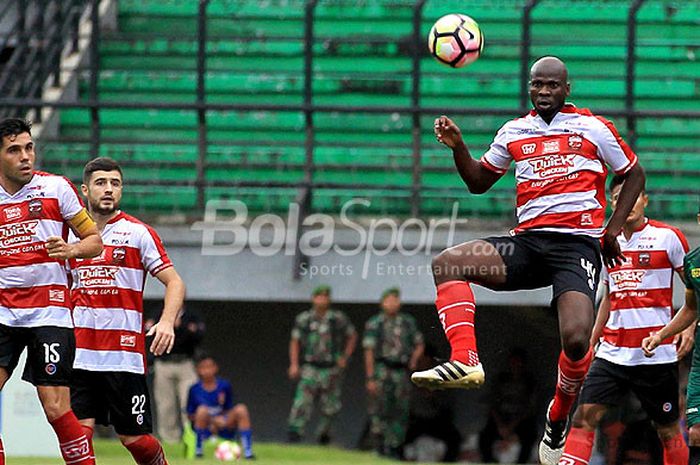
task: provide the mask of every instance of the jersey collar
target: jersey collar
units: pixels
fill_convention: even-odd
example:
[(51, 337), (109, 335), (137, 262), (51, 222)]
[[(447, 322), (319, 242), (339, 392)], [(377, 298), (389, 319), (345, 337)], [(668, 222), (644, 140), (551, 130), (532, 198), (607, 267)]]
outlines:
[[(556, 114), (552, 120), (553, 122), (559, 113), (568, 113), (566, 114), (576, 113), (577, 110), (576, 106), (572, 103), (565, 103), (561, 110)], [(537, 112), (533, 107), (529, 113), (530, 116), (538, 118), (542, 119), (541, 118)]]
[(124, 217), (124, 214), (120, 209), (115, 216), (106, 223), (107, 224), (112, 224), (116, 222)]

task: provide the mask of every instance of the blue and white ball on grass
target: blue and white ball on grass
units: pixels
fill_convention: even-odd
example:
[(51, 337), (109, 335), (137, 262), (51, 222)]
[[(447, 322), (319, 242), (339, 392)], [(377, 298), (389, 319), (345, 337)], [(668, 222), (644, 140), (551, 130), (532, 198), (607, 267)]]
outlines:
[(431, 54), (437, 61), (454, 68), (461, 68), (477, 60), (483, 51), (484, 43), (484, 36), (477, 22), (469, 16), (461, 14), (448, 14), (438, 19), (430, 30), (428, 38), (428, 47)]
[(240, 460), (242, 452), (241, 448), (239, 444), (233, 441), (223, 441), (217, 445), (214, 454), (215, 458), (221, 461), (229, 461)]

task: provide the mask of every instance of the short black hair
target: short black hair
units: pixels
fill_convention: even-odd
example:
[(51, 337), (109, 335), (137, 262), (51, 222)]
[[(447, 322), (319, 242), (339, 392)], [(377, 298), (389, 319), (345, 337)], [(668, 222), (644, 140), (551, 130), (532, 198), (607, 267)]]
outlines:
[(203, 353), (198, 354), (195, 359), (195, 365), (197, 365), (202, 362), (206, 360), (212, 360), (213, 362), (218, 364), (217, 360), (210, 354), (205, 352), (201, 352)]
[(20, 118), (4, 118), (0, 123), (0, 140), (6, 137), (13, 137), (26, 132), (31, 136), (31, 130), (32, 124), (28, 121), (24, 119)]
[(110, 158), (106, 157), (97, 157), (86, 164), (83, 171), (83, 183), (86, 184), (88, 183), (90, 179), (92, 174), (97, 171), (118, 171), (122, 176), (123, 174), (121, 168), (118, 163), (114, 160)]
[(614, 188), (623, 184), (626, 178), (620, 175), (614, 175), (609, 182), (608, 188), (609, 192), (612, 192)]

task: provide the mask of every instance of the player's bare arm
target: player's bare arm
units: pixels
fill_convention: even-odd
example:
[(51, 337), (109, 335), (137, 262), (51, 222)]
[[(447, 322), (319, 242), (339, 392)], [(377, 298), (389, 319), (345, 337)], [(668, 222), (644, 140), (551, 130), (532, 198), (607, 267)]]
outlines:
[(603, 297), (600, 302), (590, 340), (590, 346), (595, 348), (603, 334), (603, 330), (606, 324), (610, 314), (610, 309), (609, 288), (606, 286)]
[(501, 175), (486, 168), (477, 160), (472, 157), (466, 145), (463, 140), (460, 129), (451, 119), (443, 115), (435, 120), (434, 126), (434, 130), (437, 140), (441, 143), (452, 149), (455, 164), (460, 175), (471, 193), (480, 194), (488, 191), (495, 182), (499, 179)]
[(95, 223), (90, 217), (86, 210), (82, 209), (75, 217), (68, 221), (69, 226), (80, 239), (77, 243), (67, 244), (63, 238), (56, 236), (51, 236), (47, 238), (46, 245), (46, 249), (49, 257), (54, 259), (65, 260), (76, 258), (86, 259), (95, 257), (101, 253), (103, 249), (102, 239)]
[(298, 339), (292, 337), (290, 341), (289, 347), (289, 351), (290, 365), (288, 371), (288, 375), (291, 380), (297, 380), (299, 377), (299, 360), (300, 344)]
[(625, 258), (621, 250), (616, 238), (622, 229), (629, 214), (643, 189), (645, 185), (645, 174), (643, 169), (637, 162), (624, 176), (624, 181), (614, 210), (611, 217), (606, 226), (602, 241), (602, 254), (605, 265), (611, 267), (622, 263)]
[(650, 357), (654, 355), (654, 350), (667, 338), (672, 337), (693, 326), (697, 321), (697, 300), (693, 290), (686, 289), (685, 296), (685, 304), (681, 309), (674, 317), (671, 322), (656, 333), (649, 336), (642, 341), (642, 348), (646, 356)]
[[(677, 335), (675, 340), (677, 356), (679, 360), (685, 357), (694, 347), (696, 324), (692, 324)], [(685, 285), (685, 276), (683, 266), (675, 270)]]
[(355, 349), (357, 344), (358, 336), (356, 332), (354, 332), (348, 336), (346, 342), (343, 354), (338, 360), (337, 364), (340, 368), (344, 369), (347, 365), (347, 361), (351, 356)]
[(410, 370), (415, 370), (418, 364), (418, 360), (423, 356), (426, 344), (422, 343), (417, 345), (412, 353), (408, 366)]
[(374, 378), (374, 372), (375, 368), (374, 363), (374, 350), (371, 348), (365, 348), (364, 351), (365, 373), (366, 375), (366, 387), (367, 391), (370, 396), (376, 396), (378, 392), (378, 387), (375, 379)]
[[(695, 340), (695, 336), (696, 324), (691, 324), (678, 335), (676, 343), (676, 348), (677, 356), (679, 360), (685, 357), (693, 349)], [(695, 322), (697, 324), (697, 318)]]
[(174, 324), (178, 314), (183, 305), (185, 293), (185, 285), (181, 278), (173, 266), (156, 273), (155, 277), (165, 285), (166, 289), (164, 299), (164, 308), (160, 319), (148, 332), (147, 336), (154, 336), (150, 349), (153, 354), (157, 356), (168, 353), (172, 350), (174, 343)]

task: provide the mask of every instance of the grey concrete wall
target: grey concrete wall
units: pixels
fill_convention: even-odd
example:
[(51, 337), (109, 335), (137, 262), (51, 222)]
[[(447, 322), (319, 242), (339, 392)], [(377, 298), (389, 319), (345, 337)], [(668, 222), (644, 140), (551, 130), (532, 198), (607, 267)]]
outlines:
[[(346, 252), (357, 248), (361, 234), (350, 228), (337, 227), (333, 235), (333, 245), (339, 248), (310, 258), (310, 265), (304, 268), (299, 280), (293, 279), (293, 234), (279, 235), (275, 240), (270, 230), (262, 229), (260, 242), (267, 251), (280, 250), (265, 257), (253, 251), (250, 234), (238, 232), (238, 244), (234, 245), (235, 234), (221, 226), (215, 237), (215, 247), (203, 247), (202, 225), (176, 227), (170, 226), (157, 227), (178, 270), (188, 284), (188, 297), (196, 300), (305, 302), (312, 289), (320, 283), (332, 285), (337, 302), (360, 303), (373, 303), (388, 286), (400, 286), (406, 303), (429, 304), (434, 301), (435, 291), (429, 268), (432, 257), (447, 245), (483, 237), (507, 234), (507, 227), (473, 227), (468, 223), (459, 226), (451, 233), (446, 229), (437, 229), (428, 246), (415, 253), (410, 252), (423, 242), (419, 233), (407, 231), (402, 242), (403, 251), (396, 245), (385, 251), (391, 240), (388, 230), (377, 229), (372, 250), (365, 248), (351, 255)], [(547, 288), (533, 291), (507, 292), (493, 292), (475, 285), (476, 301), (484, 305), (547, 306), (551, 298), (551, 290)], [(677, 225), (687, 234), (691, 248), (700, 245), (700, 225), (688, 223)], [(146, 289), (146, 297), (151, 298), (162, 296), (162, 286), (150, 279)], [(683, 293), (682, 287), (677, 283), (675, 291), (677, 304), (682, 303)], [(250, 232), (249, 222), (243, 229)]]

